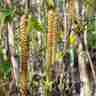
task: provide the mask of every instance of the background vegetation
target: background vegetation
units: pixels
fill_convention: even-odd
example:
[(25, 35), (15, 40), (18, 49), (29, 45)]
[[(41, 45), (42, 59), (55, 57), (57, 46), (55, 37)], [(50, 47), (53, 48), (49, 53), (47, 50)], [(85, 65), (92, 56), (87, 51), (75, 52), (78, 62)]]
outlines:
[(96, 0), (0, 0), (0, 96), (95, 96), (96, 94), (96, 41), (96, 9), (95, 4), (96, 6)]

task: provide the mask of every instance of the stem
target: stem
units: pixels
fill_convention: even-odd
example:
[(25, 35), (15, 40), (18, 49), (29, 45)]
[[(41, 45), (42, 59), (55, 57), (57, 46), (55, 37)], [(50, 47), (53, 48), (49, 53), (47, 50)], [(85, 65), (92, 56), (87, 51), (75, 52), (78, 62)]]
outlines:
[(13, 68), (13, 79), (16, 80), (16, 84), (18, 80), (18, 64), (15, 57), (16, 55), (14, 45), (14, 40), (13, 27), (12, 23), (10, 23), (12, 24), (8, 23), (8, 38), (9, 46), (10, 54), (10, 58)]
[(95, 69), (94, 71), (93, 63), (90, 56), (88, 49), (87, 38), (87, 30), (86, 32), (87, 28), (86, 30), (87, 26), (85, 26), (84, 39), (85, 48), (87, 56), (89, 60), (90, 65), (93, 75), (94, 80), (96, 80)]

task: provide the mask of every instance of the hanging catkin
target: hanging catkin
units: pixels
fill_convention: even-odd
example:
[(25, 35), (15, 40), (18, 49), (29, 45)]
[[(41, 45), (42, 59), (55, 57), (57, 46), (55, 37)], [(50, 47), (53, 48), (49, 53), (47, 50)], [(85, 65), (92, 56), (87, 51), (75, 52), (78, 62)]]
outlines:
[(27, 20), (26, 15), (24, 15), (21, 17), (20, 24), (20, 40), (21, 54), (21, 59), (20, 57), (21, 61), (21, 77), (20, 82), (21, 80), (20, 84), (22, 85), (20, 85), (22, 90), (23, 90), (25, 95), (22, 96), (27, 96), (26, 93), (27, 95), (26, 89), (27, 91), (27, 67), (28, 55), (29, 51), (27, 50), (29, 50), (28, 43), (28, 33), (26, 29), (27, 29)]
[(57, 39), (56, 41), (57, 33), (57, 16), (55, 11), (53, 10), (49, 10), (48, 15), (48, 64), (54, 64), (55, 62), (55, 58), (56, 54), (55, 56), (56, 50), (56, 43)]
[(57, 21), (58, 17), (56, 12), (54, 11), (56, 10), (50, 9), (48, 12), (48, 33), (47, 38), (48, 42), (47, 40), (48, 54), (48, 66), (52, 67), (50, 66), (55, 63), (56, 52), (56, 48), (57, 36)]

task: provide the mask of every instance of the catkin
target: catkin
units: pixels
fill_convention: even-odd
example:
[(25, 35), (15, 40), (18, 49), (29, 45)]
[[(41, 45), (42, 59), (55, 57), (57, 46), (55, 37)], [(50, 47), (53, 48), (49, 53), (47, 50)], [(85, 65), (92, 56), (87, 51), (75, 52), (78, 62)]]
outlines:
[(57, 21), (58, 17), (56, 12), (54, 12), (56, 11), (52, 9), (48, 11), (48, 31), (47, 40), (48, 54), (48, 66), (50, 67), (48, 67), (50, 70), (47, 71), (51, 71), (51, 66), (55, 63), (56, 52), (56, 48), (57, 36)]
[[(26, 15), (24, 15), (21, 17), (20, 24), (20, 40), (21, 54), (21, 89), (26, 90), (27, 88), (27, 64), (29, 51), (28, 42), (28, 33), (26, 29), (27, 29), (27, 20)], [(24, 93), (25, 95), (23, 96), (26, 96), (26, 93)], [(26, 92), (26, 91), (25, 90), (25, 92)]]
[(55, 56), (56, 50), (56, 43), (57, 39), (56, 41), (57, 33), (57, 16), (55, 11), (54, 10), (50, 10), (48, 13), (48, 64), (54, 64), (55, 62), (55, 58), (56, 54)]

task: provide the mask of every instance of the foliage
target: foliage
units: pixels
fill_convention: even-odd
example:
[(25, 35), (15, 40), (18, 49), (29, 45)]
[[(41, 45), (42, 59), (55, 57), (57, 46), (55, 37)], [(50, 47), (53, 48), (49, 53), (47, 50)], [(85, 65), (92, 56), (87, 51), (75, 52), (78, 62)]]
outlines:
[(8, 80), (9, 80), (11, 74), (10, 74), (12, 70), (12, 68), (11, 64), (0, 64), (0, 73), (4, 74), (3, 75), (3, 79)]
[(27, 27), (28, 32), (31, 32), (34, 28), (36, 31), (43, 32), (44, 32), (44, 29), (42, 25), (37, 19), (33, 17), (29, 14), (28, 23), (28, 29)]
[[(36, 2), (38, 1), (32, 2), (35, 0), (10, 0), (12, 5), (10, 6), (9, 6), (3, 3), (7, 0), (0, 0), (0, 29), (1, 33), (5, 32), (4, 36), (0, 38), (0, 44), (4, 47), (0, 46), (0, 79), (9, 80), (13, 69), (12, 63), (11, 65), (9, 61), (4, 61), (3, 55), (7, 56), (7, 51), (9, 51), (9, 49), (10, 45), (7, 45), (9, 39), (6, 33), (5, 31), (8, 30), (8, 24), (11, 22), (13, 25), (13, 30), (14, 40), (17, 44), (14, 49), (15, 51), (18, 50), (14, 57), (17, 61), (17, 59), (16, 55), (21, 62), (19, 62), (20, 68), (21, 68), (21, 64), (22, 62), (26, 63), (26, 66), (22, 66), (23, 70), (25, 74), (21, 75), (20, 73), (20, 77), (26, 74), (26, 76), (25, 77), (26, 80), (27, 76), (26, 72), (28, 72), (32, 73), (30, 77), (32, 80), (26, 82), (25, 86), (30, 83), (31, 85), (32, 83), (31, 88), (27, 89), (32, 91), (32, 96), (36, 96), (34, 94), (38, 93), (36, 89), (36, 88), (39, 89), (40, 85), (41, 84), (45, 93), (44, 96), (49, 96), (53, 95), (50, 93), (54, 90), (56, 91), (60, 89), (61, 92), (69, 95), (69, 92), (73, 96), (71, 92), (70, 91), (77, 89), (79, 90), (79, 88), (72, 88), (75, 87), (75, 79), (79, 78), (79, 80), (83, 82), (82, 75), (87, 75), (81, 73), (86, 71), (91, 70), (86, 67), (87, 68), (82, 68), (90, 63), (86, 59), (87, 64), (83, 62), (85, 58), (85, 57), (80, 55), (83, 53), (84, 45), (83, 46), (84, 41), (84, 36), (85, 26), (83, 23), (87, 22), (87, 33), (88, 47), (91, 48), (96, 48), (96, 17), (92, 15), (96, 14), (95, 9), (96, 0), (73, 0), (74, 4), (73, 4), (72, 0), (40, 0), (43, 2)], [(74, 7), (72, 11), (76, 11), (75, 15), (75, 12), (71, 12), (73, 13), (72, 23), (68, 14), (68, 11), (69, 13), (71, 9), (66, 7), (70, 6), (68, 7)], [(22, 20), (23, 24), (20, 24), (20, 19), (25, 13), (27, 21), (28, 22)], [(30, 48), (28, 48), (29, 52), (26, 51), (26, 50), (21, 53), (21, 50), (23, 50), (25, 46), (24, 45), (25, 42), (26, 48), (28, 44)], [(26, 56), (24, 57), (28, 56), (28, 65), (27, 63), (27, 59), (25, 59), (21, 60), (22, 53)], [(89, 86), (90, 85), (86, 83), (86, 87), (84, 84), (84, 89), (86, 93), (90, 90), (87, 90)], [(19, 49), (20, 45), (18, 44), (20, 40), (21, 36), (23, 42), (20, 43), (22, 45), (22, 49)], [(35, 76), (33, 76), (36, 71), (36, 77), (38, 74), (40, 80), (34, 80)], [(2, 49), (5, 48), (6, 52), (6, 54), (3, 54)], [(21, 34), (21, 32), (27, 33), (28, 31), (28, 34), (19, 35)], [(48, 11), (52, 11), (53, 15), (52, 15), (48, 13)], [(83, 13), (82, 11), (84, 11), (84, 17), (79, 15)], [(75, 6), (72, 6), (76, 3), (77, 4), (78, 3), (75, 10)], [(6, 30), (1, 30), (2, 25)], [(79, 48), (77, 47), (82, 47), (79, 52), (77, 52)], [(29, 35), (29, 37), (25, 41), (26, 36)], [(88, 76), (84, 76), (84, 79), (91, 79), (89, 78), (85, 78)], [(8, 59), (10, 59), (10, 55), (13, 55), (11, 54), (10, 53)], [(79, 55), (81, 56), (81, 60), (77, 60), (80, 58)], [(18, 31), (18, 35), (15, 35), (17, 31)], [(27, 71), (27, 66), (30, 67)], [(61, 74), (65, 76), (60, 77)], [(73, 76), (77, 74), (80, 74), (77, 76)], [(54, 88), (54, 81), (56, 86)], [(47, 45), (49, 41), (49, 46), (47, 46)], [(92, 73), (88, 72), (88, 75)], [(43, 73), (45, 77), (44, 79), (43, 77)], [(23, 90), (24, 86), (21, 86)], [(50, 78), (53, 76), (55, 78)], [(24, 31), (27, 29), (27, 32)], [(77, 42), (80, 40), (80, 43)], [(21, 80), (24, 81), (24, 78)], [(81, 4), (80, 6), (79, 4), (80, 2)], [(83, 8), (84, 6), (84, 10), (82, 10)], [(82, 46), (78, 46), (81, 44)], [(81, 13), (77, 12), (80, 11)], [(64, 65), (64, 68), (60, 68), (63, 67)], [(70, 65), (73, 64), (73, 66)], [(95, 66), (94, 63), (93, 66)], [(62, 96), (64, 95), (65, 96), (63, 93)], [(51, 23), (49, 24), (46, 23)], [(66, 32), (63, 31), (65, 30)], [(14, 56), (14, 51), (13, 54)], [(67, 55), (68, 52), (68, 57)], [(72, 5), (71, 4), (72, 1)]]
[(54, 3), (53, 0), (47, 0), (48, 7), (51, 8), (49, 7), (54, 7)]
[(3, 23), (5, 23), (11, 21), (14, 15), (14, 10), (10, 8), (7, 8), (0, 10), (1, 11), (0, 24)]
[(88, 24), (88, 35), (87, 40), (88, 38), (88, 43), (89, 47), (94, 48), (96, 48), (96, 41), (95, 43), (96, 39), (96, 17), (89, 17), (92, 19), (89, 19)]

